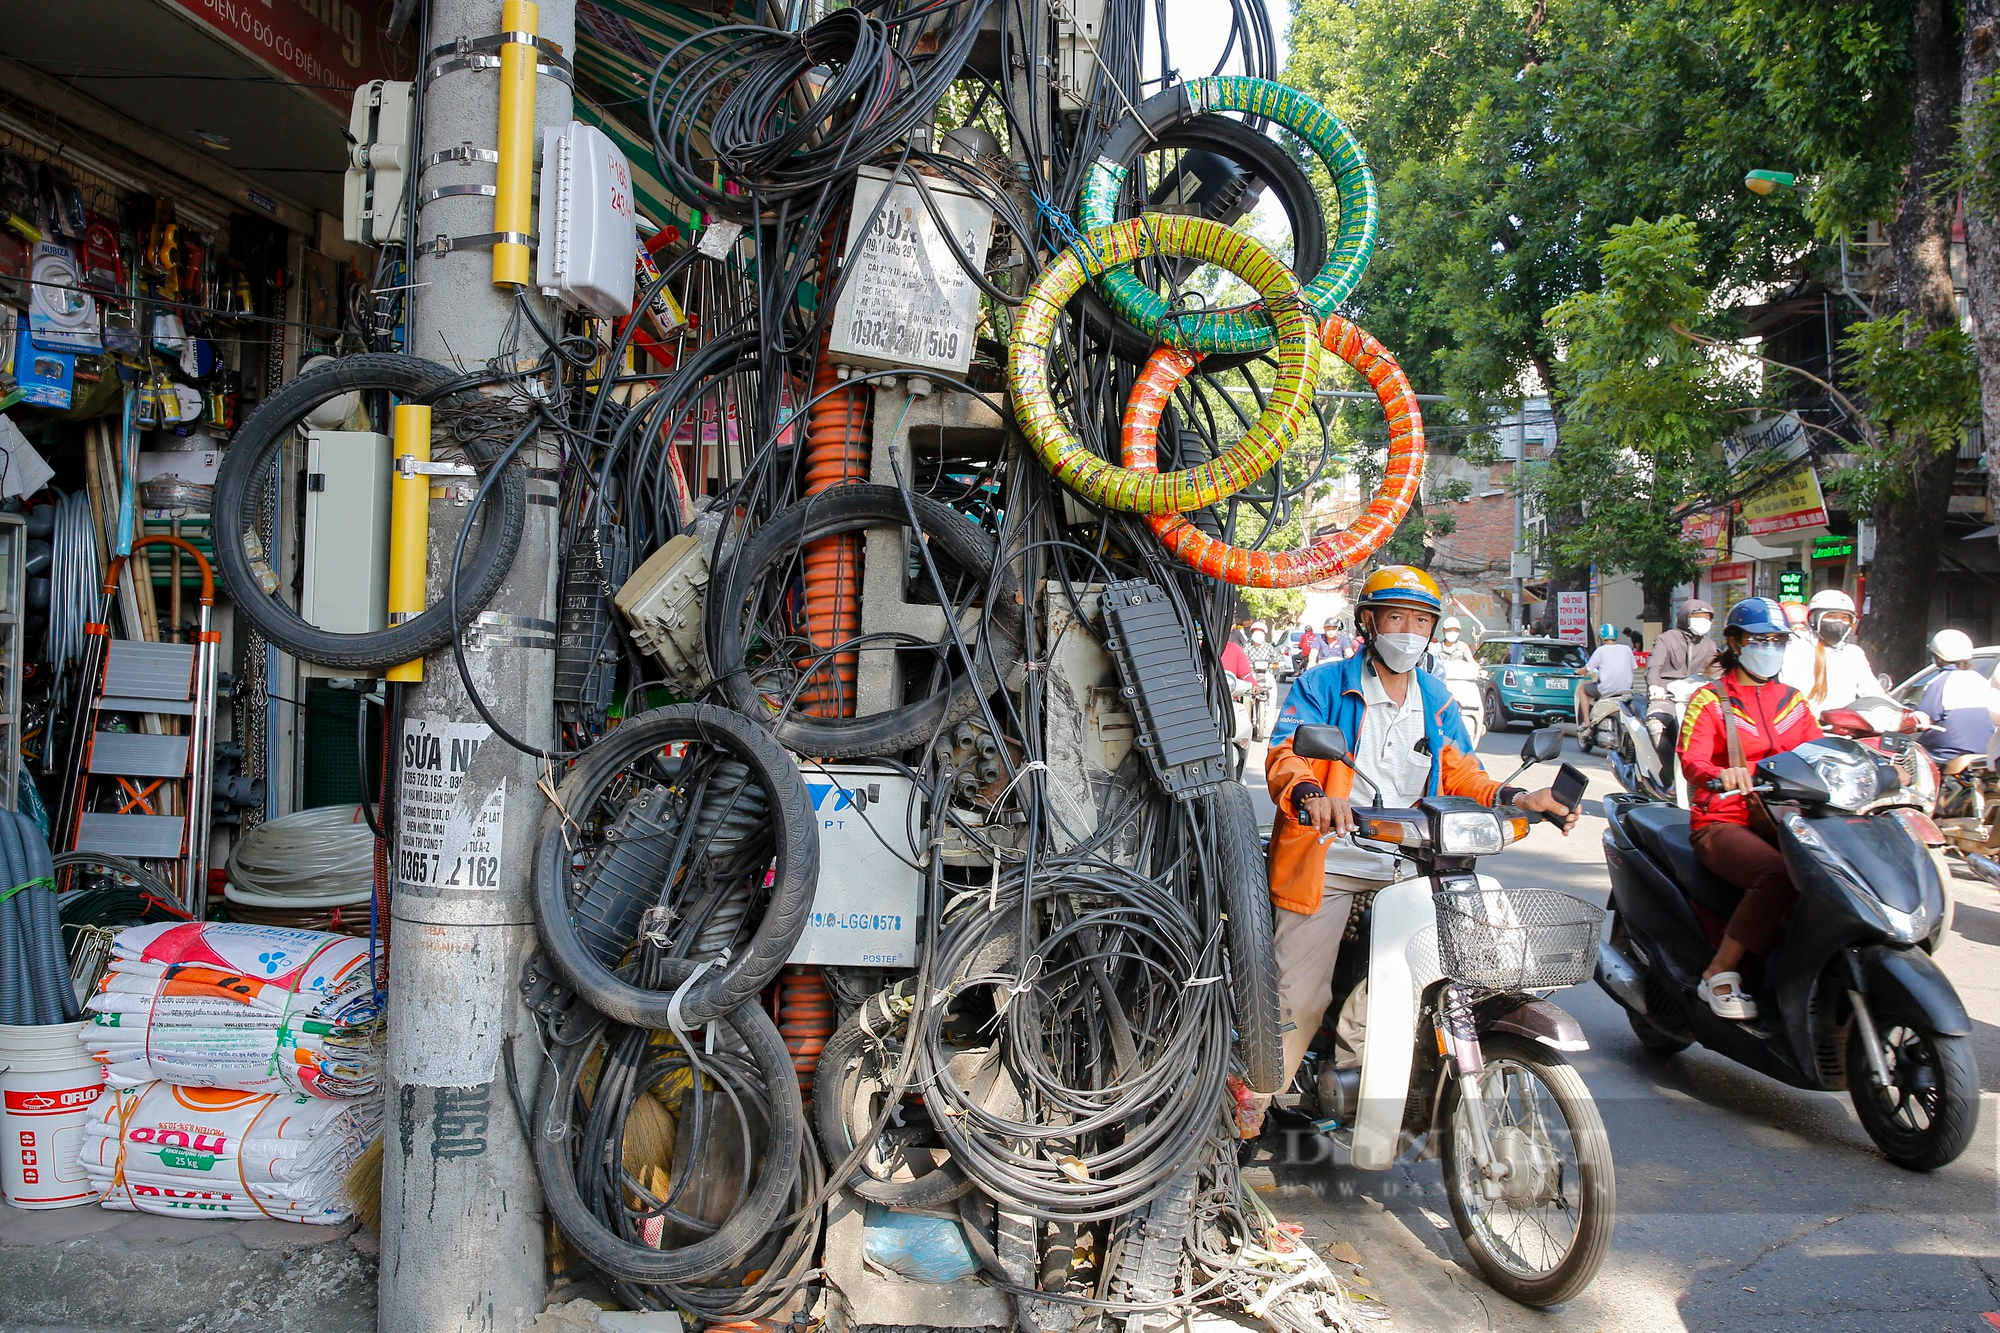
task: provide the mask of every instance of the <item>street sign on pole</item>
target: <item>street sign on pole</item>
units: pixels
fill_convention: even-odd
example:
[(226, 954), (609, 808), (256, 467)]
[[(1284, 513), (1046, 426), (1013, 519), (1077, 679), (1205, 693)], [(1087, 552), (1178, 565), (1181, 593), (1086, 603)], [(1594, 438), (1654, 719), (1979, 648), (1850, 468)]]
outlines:
[(1582, 590), (1572, 591), (1557, 591), (1557, 630), (1559, 638), (1581, 644), (1588, 642), (1588, 593)]

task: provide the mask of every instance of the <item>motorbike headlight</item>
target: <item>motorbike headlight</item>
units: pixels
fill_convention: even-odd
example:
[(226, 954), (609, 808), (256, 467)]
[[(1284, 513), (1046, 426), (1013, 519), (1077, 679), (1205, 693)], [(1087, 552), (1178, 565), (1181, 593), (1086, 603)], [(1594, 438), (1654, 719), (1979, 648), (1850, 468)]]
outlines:
[(1438, 815), (1436, 851), (1443, 855), (1472, 856), (1495, 854), (1503, 849), (1505, 842), (1499, 818), (1489, 810), (1454, 810)]
[(1850, 812), (1859, 810), (1880, 795), (1881, 784), (1878, 768), (1873, 759), (1850, 754), (1825, 746), (1810, 743), (1797, 751), (1812, 767), (1829, 791), (1829, 805)]

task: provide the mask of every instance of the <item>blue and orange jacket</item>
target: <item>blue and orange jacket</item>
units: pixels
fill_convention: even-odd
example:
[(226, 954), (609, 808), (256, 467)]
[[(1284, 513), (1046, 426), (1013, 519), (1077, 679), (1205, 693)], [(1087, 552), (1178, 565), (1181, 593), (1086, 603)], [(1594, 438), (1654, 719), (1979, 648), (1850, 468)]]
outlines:
[[(1293, 814), (1291, 791), (1300, 781), (1315, 781), (1331, 796), (1350, 797), (1354, 771), (1344, 763), (1307, 759), (1293, 753), (1290, 736), (1300, 724), (1330, 724), (1340, 727), (1353, 746), (1365, 710), (1361, 674), (1371, 659), (1363, 653), (1315, 667), (1298, 677), (1275, 724), (1266, 761), (1267, 785), (1280, 814), (1274, 824), (1269, 856), (1269, 883), (1275, 906), (1305, 915), (1316, 912), (1323, 896), (1326, 850), (1313, 829), (1298, 824)], [(1420, 669), (1414, 675), (1424, 709), (1426, 738), (1433, 761), (1426, 794), (1464, 795), (1491, 806), (1500, 784), (1477, 761), (1457, 705), (1442, 679)]]
[(1752, 689), (1734, 680), (1701, 688), (1689, 700), (1677, 748), (1688, 785), (1692, 827), (1696, 829), (1716, 823), (1750, 824), (1744, 800), (1736, 795), (1721, 799), (1705, 787), (1728, 766), (1727, 738), (1722, 721), (1723, 691), (1726, 687), (1733, 705), (1744, 764), (1753, 768), (1760, 759), (1792, 749), (1823, 734), (1800, 692), (1774, 679)]

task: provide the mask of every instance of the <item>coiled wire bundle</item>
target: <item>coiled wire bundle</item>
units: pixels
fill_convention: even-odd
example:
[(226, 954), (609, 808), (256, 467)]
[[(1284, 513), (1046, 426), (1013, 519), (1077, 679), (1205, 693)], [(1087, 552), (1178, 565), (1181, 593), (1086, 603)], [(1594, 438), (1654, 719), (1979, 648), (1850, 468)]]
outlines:
[(102, 579), (98, 545), (87, 491), (80, 490), (62, 497), (56, 505), (51, 541), (52, 551), (49, 615), (46, 645), (46, 660), (59, 668), (83, 656), (87, 625), (94, 618)]
[(232, 919), (248, 923), (365, 935), (370, 927), (367, 906), (374, 893), (376, 840), (358, 807), (344, 805), (306, 809), (257, 825), (235, 843), (228, 861), (228, 880), (224, 891)]

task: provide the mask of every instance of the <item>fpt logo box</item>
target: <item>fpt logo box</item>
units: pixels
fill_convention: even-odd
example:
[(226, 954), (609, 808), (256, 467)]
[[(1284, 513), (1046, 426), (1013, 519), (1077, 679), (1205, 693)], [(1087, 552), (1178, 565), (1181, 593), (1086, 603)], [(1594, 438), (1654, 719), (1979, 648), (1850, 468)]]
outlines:
[(813, 910), (789, 962), (820, 965), (914, 967), (924, 878), (916, 842), (925, 817), (911, 780), (891, 770), (865, 765), (826, 765), (800, 762), (820, 839), (820, 869)]

